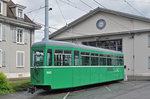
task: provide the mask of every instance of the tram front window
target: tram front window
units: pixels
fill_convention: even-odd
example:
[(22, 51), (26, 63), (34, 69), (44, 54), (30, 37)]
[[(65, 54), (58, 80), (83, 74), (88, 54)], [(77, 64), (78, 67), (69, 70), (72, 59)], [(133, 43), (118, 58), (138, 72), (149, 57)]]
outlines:
[(33, 51), (33, 66), (43, 66), (44, 60), (44, 50), (37, 50)]

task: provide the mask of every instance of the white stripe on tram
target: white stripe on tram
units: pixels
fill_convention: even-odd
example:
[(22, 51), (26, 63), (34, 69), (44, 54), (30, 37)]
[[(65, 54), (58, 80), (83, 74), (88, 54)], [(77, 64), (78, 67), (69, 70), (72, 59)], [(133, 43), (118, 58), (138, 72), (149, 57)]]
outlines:
[[(39, 66), (35, 68), (85, 68), (86, 67), (86, 68), (97, 67), (101, 68), (106, 67), (123, 67), (125, 66)], [(32, 67), (30, 68), (34, 68), (35, 67)]]

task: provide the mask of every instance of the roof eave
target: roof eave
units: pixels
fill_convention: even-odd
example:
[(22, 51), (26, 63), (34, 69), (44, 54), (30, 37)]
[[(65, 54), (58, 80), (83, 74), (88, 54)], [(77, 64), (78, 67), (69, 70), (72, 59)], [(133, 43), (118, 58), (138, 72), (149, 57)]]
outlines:
[(94, 37), (107, 36), (121, 35), (132, 34), (145, 33), (150, 32), (150, 29), (146, 29), (142, 30), (138, 30), (130, 31), (116, 32), (111, 33), (99, 34), (91, 35), (79, 36), (69, 37), (65, 38), (61, 38), (53, 39), (54, 40), (59, 40), (57, 41), (66, 40), (78, 39), (87, 38), (91, 37), (89, 38)]
[(0, 21), (3, 22), (16, 25), (26, 27), (33, 29), (36, 29), (37, 30), (42, 28), (40, 25), (26, 22), (20, 20), (12, 19), (14, 18), (9, 18), (4, 16), (0, 16)]

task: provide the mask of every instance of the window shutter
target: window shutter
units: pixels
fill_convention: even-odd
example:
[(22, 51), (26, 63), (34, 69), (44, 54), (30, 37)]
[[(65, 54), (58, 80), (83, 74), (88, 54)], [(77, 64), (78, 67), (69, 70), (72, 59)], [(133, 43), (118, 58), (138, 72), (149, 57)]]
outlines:
[(2, 41), (2, 29), (1, 31), (2, 27), (2, 24), (0, 22), (0, 41)]
[(2, 67), (2, 50), (0, 50), (0, 67)]
[(17, 34), (16, 28), (13, 28), (13, 42), (16, 43), (16, 32)]
[(3, 23), (2, 28), (2, 40), (5, 41), (6, 41), (6, 34), (5, 25)]
[(6, 52), (4, 51), (2, 51), (2, 67), (5, 67), (6, 65)]
[(24, 52), (17, 52), (17, 62), (16, 66), (19, 67), (24, 67), (24, 58), (25, 60)]
[(28, 31), (26, 30), (24, 30), (24, 44), (27, 44), (28, 42)]
[(17, 65), (19, 68), (20, 64), (20, 52), (17, 52)]

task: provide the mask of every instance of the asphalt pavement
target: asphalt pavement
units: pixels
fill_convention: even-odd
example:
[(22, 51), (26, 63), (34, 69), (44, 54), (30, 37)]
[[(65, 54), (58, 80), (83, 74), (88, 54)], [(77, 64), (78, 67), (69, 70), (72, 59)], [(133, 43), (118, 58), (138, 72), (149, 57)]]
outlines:
[(0, 99), (150, 99), (150, 81), (119, 81), (121, 82), (117, 82), (101, 84), (89, 86), (76, 88), (73, 89), (57, 90), (49, 92), (48, 91), (40, 90), (37, 91), (33, 94), (28, 93), (27, 91), (14, 93), (12, 94), (4, 95), (0, 95)]

